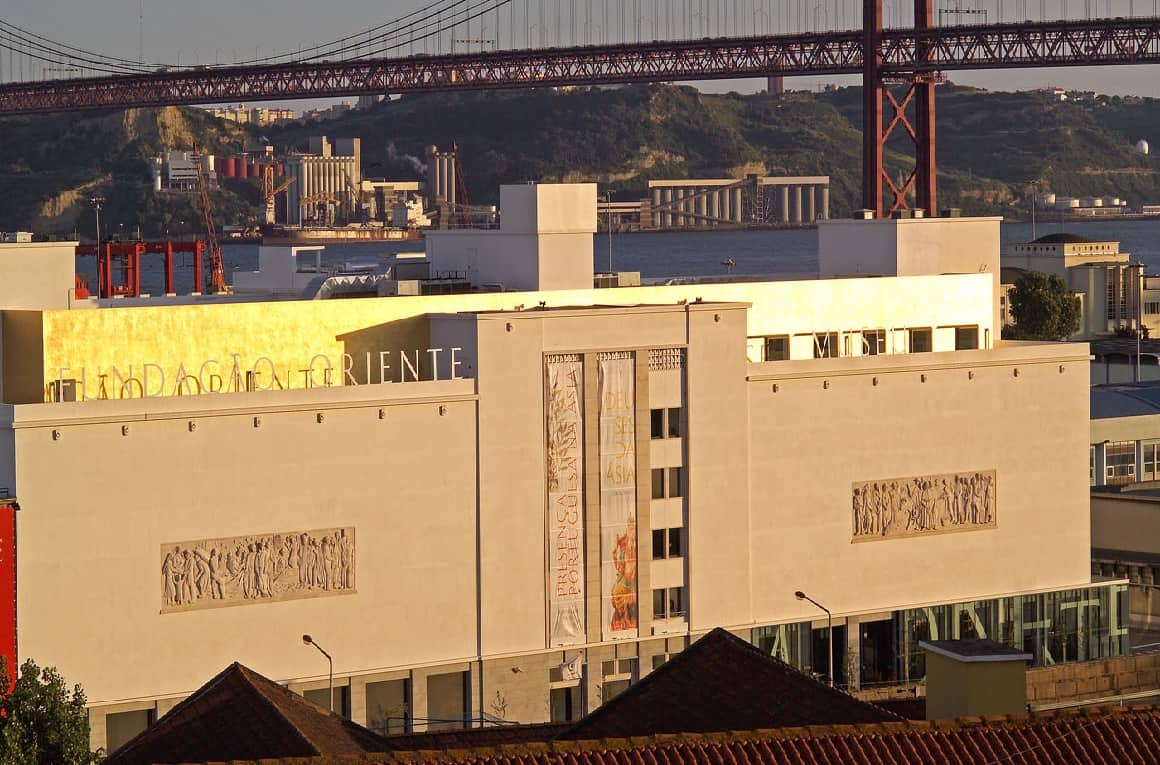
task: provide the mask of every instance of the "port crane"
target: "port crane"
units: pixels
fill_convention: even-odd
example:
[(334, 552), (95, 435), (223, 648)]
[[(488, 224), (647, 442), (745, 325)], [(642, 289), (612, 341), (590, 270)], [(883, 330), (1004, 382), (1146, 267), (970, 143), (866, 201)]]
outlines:
[(290, 178), (278, 186), (274, 186), (274, 167), (266, 164), (263, 170), (263, 198), (265, 206), (264, 223), (268, 225), (276, 224), (275, 213), (275, 201), (276, 195), (285, 191), (295, 182), (296, 178)]
[(203, 221), (210, 257), (210, 278), (206, 286), (206, 292), (210, 294), (223, 294), (229, 291), (225, 281), (224, 264), (220, 243), (213, 220), (212, 208), (209, 196), (207, 175), (204, 162), (195, 143), (193, 148), (194, 158), (198, 168), (197, 179), (198, 191), (202, 209)]

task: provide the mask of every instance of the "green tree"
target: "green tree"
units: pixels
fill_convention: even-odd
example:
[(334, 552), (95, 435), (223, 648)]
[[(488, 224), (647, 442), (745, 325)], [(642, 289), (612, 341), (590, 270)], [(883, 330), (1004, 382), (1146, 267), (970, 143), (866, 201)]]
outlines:
[(1037, 340), (1062, 340), (1078, 331), (1080, 320), (1080, 302), (1060, 276), (1050, 275), (1035, 271), (1029, 271), (1020, 276), (1010, 293), (1009, 298), (1014, 324), (1014, 337), (1018, 339)]
[(6, 662), (0, 658), (0, 762), (4, 765), (87, 765), (99, 759), (89, 750), (89, 727), (83, 690), (78, 684), (70, 691), (59, 673), (53, 668), (40, 669), (30, 658), (23, 663), (17, 680), (9, 687)]

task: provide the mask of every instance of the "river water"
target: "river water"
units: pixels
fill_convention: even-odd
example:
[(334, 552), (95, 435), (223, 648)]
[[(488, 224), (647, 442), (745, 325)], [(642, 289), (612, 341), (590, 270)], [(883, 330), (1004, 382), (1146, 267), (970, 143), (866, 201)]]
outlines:
[[(740, 231), (616, 234), (611, 237), (613, 270), (639, 271), (645, 280), (676, 276), (710, 276), (726, 274), (725, 258), (733, 260), (732, 273), (740, 275), (766, 275), (816, 272), (817, 230), (748, 230)], [(1035, 233), (1040, 236), (1062, 230), (1098, 240), (1120, 241), (1121, 247), (1146, 265), (1147, 273), (1160, 273), (1160, 219), (1039, 224)], [(391, 243), (339, 243), (327, 245), (321, 256), (324, 264), (331, 265), (370, 259), (399, 252), (422, 252), (423, 241)], [(222, 248), (228, 277), (234, 271), (256, 271), (258, 245), (228, 245)], [(142, 264), (142, 292), (156, 295), (162, 293), (162, 257), (146, 255)], [(1001, 225), (1001, 242), (1004, 247), (1032, 239), (1031, 224), (1011, 223)], [(601, 233), (594, 238), (594, 265), (599, 272), (609, 269), (609, 237)], [(186, 293), (192, 290), (191, 269), (178, 267), (177, 292)], [(95, 258), (78, 259), (78, 272), (95, 284)]]

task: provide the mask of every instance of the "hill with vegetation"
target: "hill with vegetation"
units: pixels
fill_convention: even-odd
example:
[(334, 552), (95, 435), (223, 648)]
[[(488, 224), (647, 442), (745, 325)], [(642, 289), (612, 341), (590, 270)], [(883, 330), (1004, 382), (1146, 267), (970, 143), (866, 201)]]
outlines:
[[(281, 150), (305, 148), (309, 136), (362, 137), (365, 177), (420, 178), (424, 146), (458, 144), (470, 202), (495, 203), (500, 183), (531, 181), (597, 181), (620, 199), (641, 198), (650, 179), (737, 177), (746, 173), (830, 175), (833, 216), (844, 215), (860, 205), (861, 91), (857, 88), (769, 95), (706, 94), (689, 87), (657, 85), (610, 88), (409, 95), (331, 120), (262, 128), (234, 125), (190, 108), (0, 119), (0, 181), (8, 192), (0, 198), (0, 231), (18, 228), (63, 233), (92, 226), (89, 196), (104, 195), (107, 230), (142, 228), (148, 236), (192, 228), (198, 218), (191, 194), (152, 194), (146, 159), (172, 148), (190, 148), (194, 142), (215, 153), (233, 153), (267, 140)], [(1025, 216), (1035, 187), (1075, 196), (1114, 194), (1134, 202), (1160, 199), (1160, 160), (1135, 152), (1134, 141), (1145, 136), (1160, 144), (1160, 100), (1099, 98), (1060, 102), (1037, 92), (998, 93), (947, 85), (938, 90), (938, 149), (940, 205), (962, 207), (965, 212)], [(244, 224), (257, 213), (259, 192), (255, 181), (231, 180), (214, 197), (219, 223)], [(895, 177), (908, 173), (907, 145), (888, 144), (887, 169)]]

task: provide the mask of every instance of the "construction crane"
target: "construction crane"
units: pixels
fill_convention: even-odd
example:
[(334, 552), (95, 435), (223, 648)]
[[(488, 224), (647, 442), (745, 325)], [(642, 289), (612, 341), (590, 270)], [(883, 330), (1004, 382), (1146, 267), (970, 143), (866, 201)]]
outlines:
[(362, 192), (360, 186), (353, 181), (349, 173), (344, 170), (343, 173), (350, 195), (350, 211), (348, 220), (353, 222), (358, 219), (360, 213), (362, 200)]
[[(301, 218), (304, 224), (308, 220), (327, 224), (333, 216), (334, 205), (342, 201), (335, 194), (325, 192), (315, 194), (303, 197), (299, 200), (299, 205), (302, 210)], [(322, 216), (318, 217), (319, 209), (321, 205), (325, 205)], [(306, 214), (309, 209), (312, 213), (308, 218)]]
[(206, 293), (211, 294), (221, 294), (229, 292), (225, 282), (224, 263), (220, 244), (213, 219), (212, 208), (208, 192), (208, 183), (205, 165), (195, 143), (193, 148), (194, 160), (198, 167), (197, 181), (205, 232), (210, 254), (211, 269), (210, 278), (206, 286)]
[(275, 187), (274, 182), (274, 166), (268, 164), (263, 167), (263, 198), (265, 205), (264, 223), (268, 225), (276, 224), (275, 207), (275, 201), (276, 195), (285, 191), (297, 180), (292, 178)]

